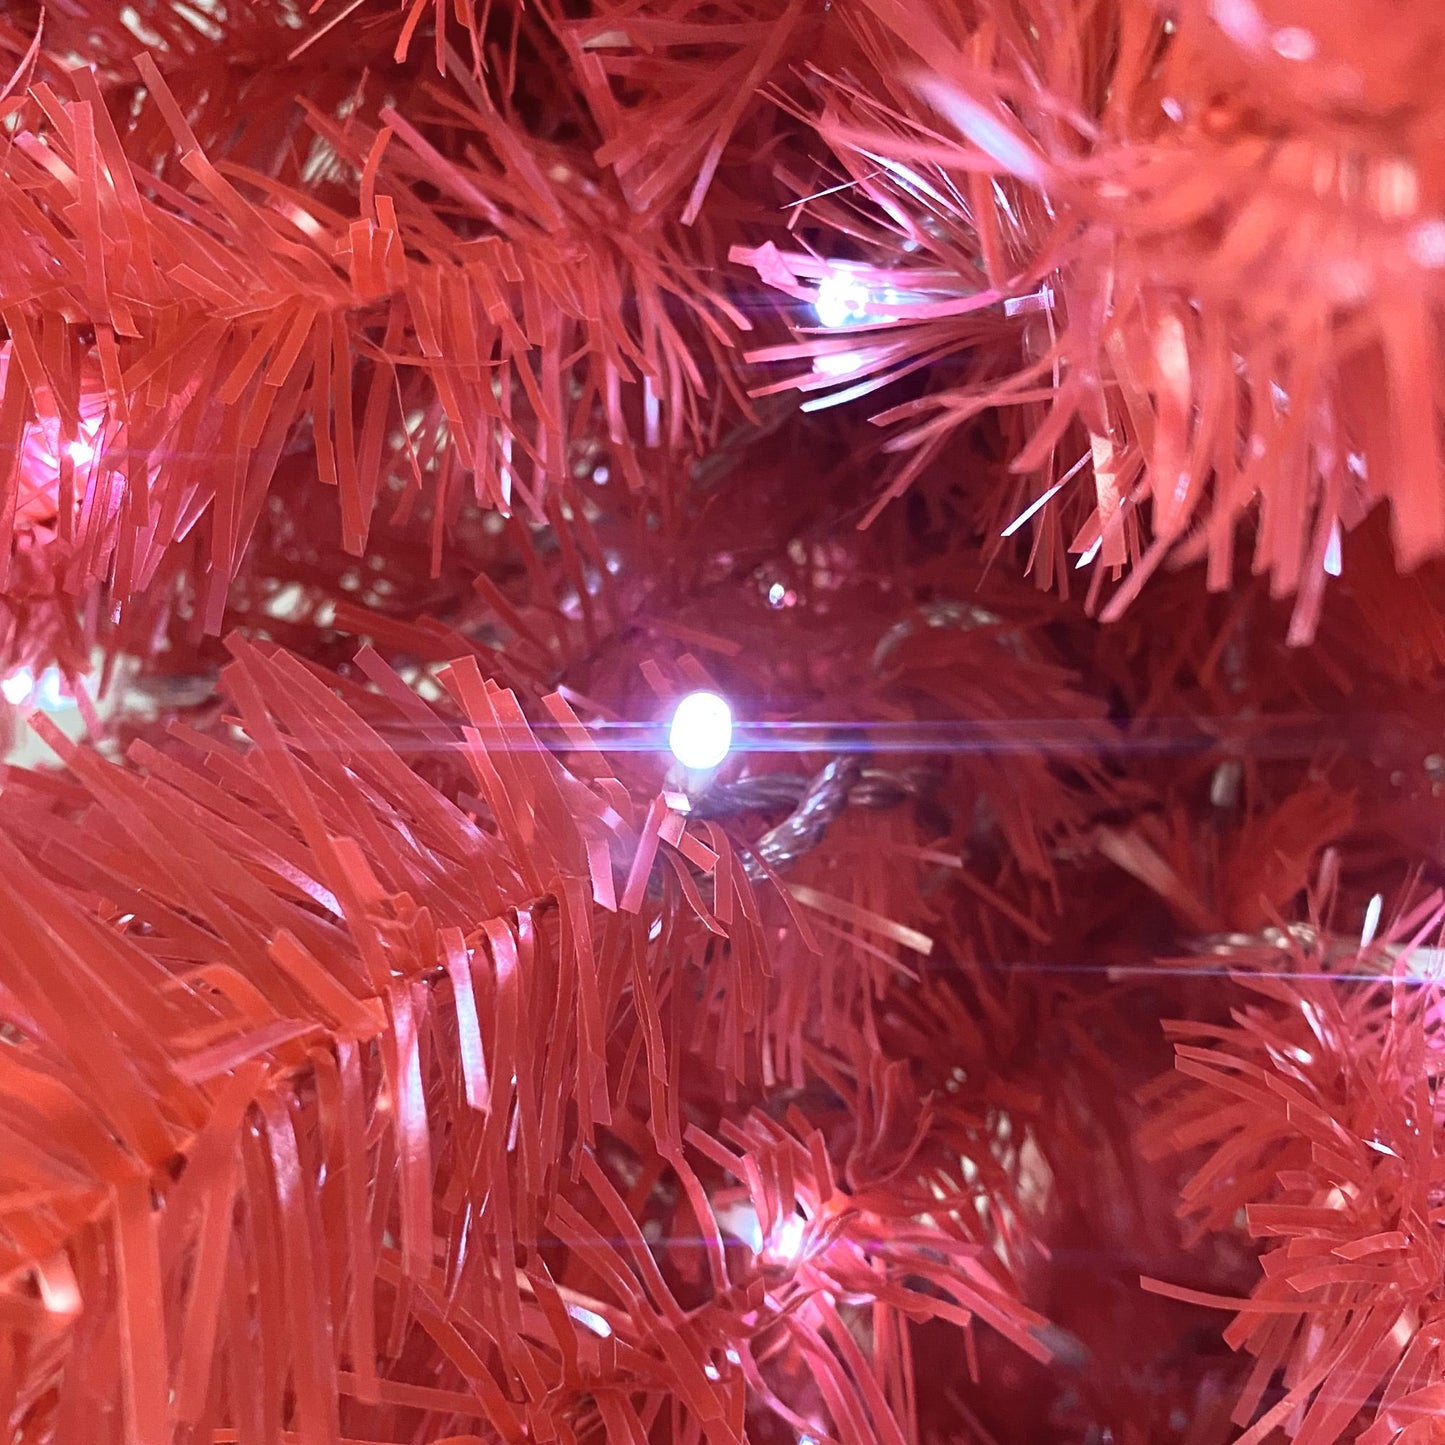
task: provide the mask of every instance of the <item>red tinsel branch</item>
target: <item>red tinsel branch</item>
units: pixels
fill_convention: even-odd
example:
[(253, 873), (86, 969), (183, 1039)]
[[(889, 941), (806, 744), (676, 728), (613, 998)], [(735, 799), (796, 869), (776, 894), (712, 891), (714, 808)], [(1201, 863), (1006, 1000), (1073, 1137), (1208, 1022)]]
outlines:
[(1440, 1372), (1440, 1166), (1438, 1156), (1438, 952), (1419, 945), (1439, 924), (1439, 898), (1431, 898), (1396, 921), (1383, 942), (1350, 949), (1307, 935), (1224, 951), (1245, 999), (1228, 1027), (1176, 1024), (1176, 1075), (1158, 1088), (1151, 1146), (1202, 1151), (1205, 1159), (1183, 1191), (1181, 1211), (1202, 1230), (1232, 1229), (1241, 1213), (1248, 1236), (1265, 1242), (1262, 1273), (1248, 1300), (1235, 1302), (1163, 1281), (1144, 1281), (1151, 1290), (1239, 1311), (1225, 1338), (1254, 1357), (1254, 1368), (1233, 1412), (1247, 1445), (1281, 1429), (1302, 1445), (1326, 1445), (1345, 1437), (1377, 1442), (1430, 1439)]
[[(648, 822), (616, 781), (573, 775), (532, 742), (512, 699), (461, 664), (446, 677), (466, 724), (428, 724), (456, 796), (477, 791), (471, 814), (403, 764), (376, 727), (418, 706), (372, 698), (367, 722), (284, 653), (239, 644), (224, 681), (252, 747), (243, 752), (184, 729), (169, 748), (139, 745), (125, 771), (63, 743), (76, 783), (64, 804), (12, 779), (4, 854), (3, 1007), (9, 1029), (3, 1244), (7, 1395), (22, 1438), (160, 1439), (179, 1429), (207, 1439), (227, 1419), (245, 1436), (292, 1428), (308, 1441), (403, 1437), (423, 1417), (436, 1429), (483, 1428), (501, 1438), (581, 1438), (597, 1427), (639, 1435), (664, 1407), (687, 1438), (741, 1439), (744, 1379), (820, 1435), (862, 1443), (907, 1402), (903, 1318), (982, 1319), (1037, 1355), (1039, 1320), (1020, 1306), (979, 1233), (972, 1200), (904, 1183), (931, 1120), (895, 1103), (877, 1120), (878, 1164), (839, 1180), (827, 1134), (798, 1108), (780, 1130), (738, 1097), (738, 1045), (754, 1035), (770, 904), (729, 866), (732, 986), (695, 990), (719, 926), (681, 893), (657, 909), (613, 902)], [(802, 1393), (769, 1363), (783, 1337), (810, 1362), (817, 1394)], [(872, 1352), (851, 1333), (854, 1298), (869, 1300)], [(898, 1123), (914, 1135), (880, 1175)], [(857, 1082), (864, 1092), (897, 1087), (875, 1071)]]

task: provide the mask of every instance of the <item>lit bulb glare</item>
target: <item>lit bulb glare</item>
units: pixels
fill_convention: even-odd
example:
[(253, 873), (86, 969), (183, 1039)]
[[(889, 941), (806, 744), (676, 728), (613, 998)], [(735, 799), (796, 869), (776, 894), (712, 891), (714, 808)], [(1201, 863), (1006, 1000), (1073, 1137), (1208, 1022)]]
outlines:
[(795, 1264), (802, 1254), (806, 1227), (804, 1219), (795, 1213), (784, 1220), (765, 1250), (766, 1256), (778, 1263)]
[(839, 329), (868, 318), (869, 291), (857, 281), (844, 275), (827, 275), (820, 280), (813, 305), (819, 324), (830, 329)]
[(67, 1262), (62, 1259), (50, 1261), (36, 1270), (36, 1281), (43, 1305), (53, 1315), (72, 1317), (80, 1313), (82, 1298), (73, 1274)]
[(69, 712), (77, 707), (75, 700), (64, 691), (64, 679), (58, 668), (51, 667), (43, 671), (37, 681), (34, 697), (40, 708), (47, 713)]
[(5, 701), (13, 705), (20, 705), (28, 699), (34, 687), (34, 678), (29, 668), (22, 667), (0, 680), (0, 693)]
[(704, 771), (717, 767), (727, 756), (731, 747), (733, 723), (731, 709), (724, 699), (712, 692), (695, 692), (683, 698), (674, 713), (669, 732), (669, 746), (676, 760), (689, 770)]

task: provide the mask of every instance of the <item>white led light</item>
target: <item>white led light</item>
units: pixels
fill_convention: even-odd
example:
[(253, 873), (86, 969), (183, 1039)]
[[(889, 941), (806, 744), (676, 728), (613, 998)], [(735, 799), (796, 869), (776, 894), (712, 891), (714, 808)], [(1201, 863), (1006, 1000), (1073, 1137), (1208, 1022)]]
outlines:
[(744, 1243), (758, 1256), (770, 1264), (792, 1266), (798, 1264), (804, 1254), (807, 1241), (807, 1222), (801, 1214), (794, 1212), (778, 1222), (769, 1236), (765, 1237), (760, 1220), (753, 1206), (745, 1200), (734, 1200), (718, 1210), (716, 1216), (719, 1227)]
[(795, 1213), (783, 1221), (774, 1238), (767, 1246), (765, 1254), (777, 1263), (792, 1264), (797, 1263), (803, 1251), (806, 1227), (804, 1219)]
[(829, 329), (839, 329), (868, 318), (869, 290), (856, 280), (844, 275), (826, 275), (819, 281), (817, 293), (813, 303), (818, 322)]
[(58, 668), (52, 667), (44, 670), (37, 681), (34, 694), (35, 700), (43, 711), (50, 713), (70, 712), (77, 707), (75, 700), (64, 691), (64, 679)]
[(717, 1211), (716, 1217), (719, 1228), (741, 1241), (755, 1254), (761, 1253), (763, 1245), (762, 1228), (755, 1209), (745, 1201), (731, 1201)]
[(669, 732), (669, 744), (674, 757), (686, 768), (699, 771), (715, 768), (727, 757), (732, 741), (732, 714), (728, 703), (718, 695), (708, 692), (695, 692), (683, 698), (674, 713)]
[(6, 701), (14, 705), (19, 705), (28, 699), (34, 687), (34, 677), (30, 670), (23, 667), (0, 680), (0, 693)]

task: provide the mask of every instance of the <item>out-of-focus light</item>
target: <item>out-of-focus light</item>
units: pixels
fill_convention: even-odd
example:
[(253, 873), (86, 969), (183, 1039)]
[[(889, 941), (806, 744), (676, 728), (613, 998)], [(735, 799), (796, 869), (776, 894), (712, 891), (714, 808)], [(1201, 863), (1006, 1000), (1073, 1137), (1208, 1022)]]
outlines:
[(34, 678), (29, 668), (21, 667), (0, 680), (0, 693), (9, 704), (18, 705), (26, 701), (31, 694), (34, 684)]
[(830, 329), (839, 329), (868, 318), (869, 291), (859, 281), (845, 275), (827, 275), (820, 280), (813, 305), (819, 324)]
[(71, 711), (77, 707), (75, 700), (65, 692), (63, 676), (58, 668), (47, 668), (37, 677), (29, 667), (20, 667), (0, 680), (0, 695), (9, 703), (16, 706), (30, 701), (43, 711), (51, 713)]
[(741, 1241), (755, 1254), (761, 1251), (763, 1242), (762, 1229), (755, 1209), (745, 1201), (733, 1201), (718, 1210), (716, 1216), (719, 1227)]
[(75, 700), (64, 691), (64, 679), (59, 668), (48, 668), (40, 675), (35, 691), (35, 699), (40, 708), (49, 713), (69, 711), (77, 707)]
[(1406, 243), (1409, 255), (1416, 264), (1429, 269), (1445, 269), (1445, 219), (1431, 218), (1415, 225), (1408, 234)]
[(746, 1200), (736, 1200), (719, 1210), (717, 1216), (719, 1227), (743, 1242), (755, 1255), (772, 1264), (793, 1265), (800, 1260), (804, 1252), (807, 1230), (807, 1221), (798, 1213), (791, 1214), (766, 1238), (755, 1208)]
[(717, 767), (727, 756), (731, 746), (733, 725), (731, 710), (726, 700), (714, 693), (702, 691), (684, 697), (674, 713), (669, 732), (669, 745), (675, 758), (689, 770), (703, 771)]
[(68, 1261), (63, 1258), (56, 1258), (49, 1261), (37, 1269), (36, 1281), (43, 1305), (53, 1315), (72, 1317), (80, 1312), (82, 1300), (78, 1285)]
[(805, 1220), (795, 1213), (785, 1220), (772, 1239), (768, 1241), (763, 1252), (766, 1257), (778, 1263), (787, 1264), (796, 1263), (802, 1254), (806, 1230)]
[[(1438, 983), (1445, 979), (1445, 951), (1439, 948), (1417, 947), (1408, 951), (1404, 958), (1404, 974), (1407, 979), (1417, 982)], [(1397, 955), (1404, 951), (1397, 949), (1386, 951)]]
[(96, 449), (90, 441), (83, 439), (79, 439), (69, 442), (66, 446), (66, 451), (71, 461), (78, 466), (88, 465), (95, 457)]
[(1307, 62), (1314, 59), (1318, 51), (1318, 42), (1313, 34), (1301, 27), (1289, 26), (1276, 31), (1273, 38), (1273, 48), (1280, 57), (1288, 61)]

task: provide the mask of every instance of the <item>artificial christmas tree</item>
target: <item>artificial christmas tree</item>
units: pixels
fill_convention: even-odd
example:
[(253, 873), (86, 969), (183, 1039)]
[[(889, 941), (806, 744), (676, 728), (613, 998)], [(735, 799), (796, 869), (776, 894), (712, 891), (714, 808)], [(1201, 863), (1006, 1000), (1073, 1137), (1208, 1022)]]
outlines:
[(1425, 0), (1316, 9), (1279, 0), (854, 0), (139, 3), (53, 0), (0, 15), (0, 526), (0, 707), (11, 756), (0, 797), (0, 1410), (16, 1443), (478, 1445), (482, 1442), (1005, 1442), (1427, 1441), (1443, 1412), (1439, 971), (1445, 507), (1440, 451), (1442, 19)]

